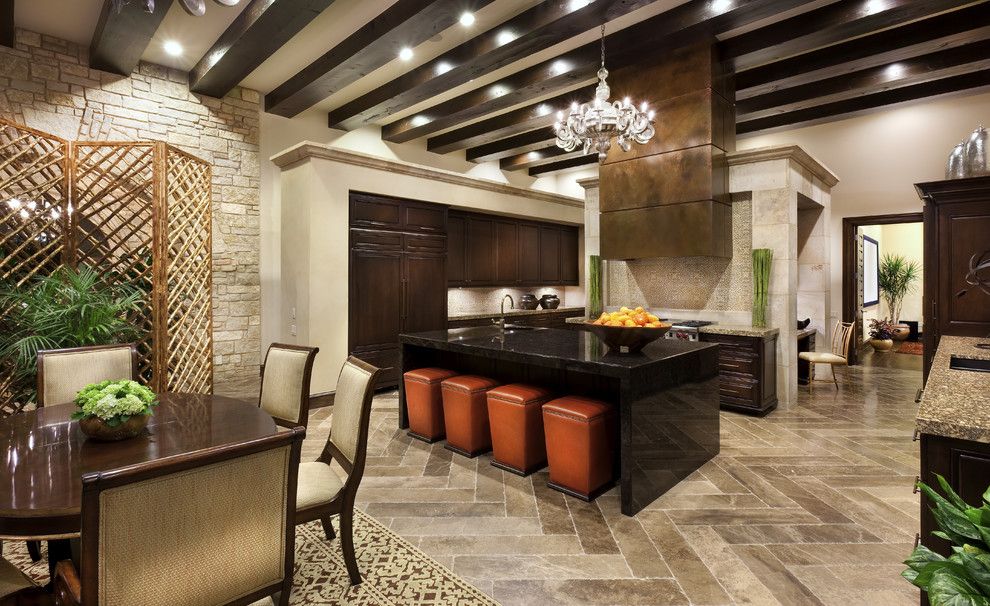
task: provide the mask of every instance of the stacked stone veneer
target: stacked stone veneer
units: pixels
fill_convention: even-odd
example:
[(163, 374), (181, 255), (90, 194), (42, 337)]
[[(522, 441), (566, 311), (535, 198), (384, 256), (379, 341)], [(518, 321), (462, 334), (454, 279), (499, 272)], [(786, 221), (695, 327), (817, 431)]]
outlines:
[(18, 30), (14, 49), (0, 46), (0, 116), (72, 140), (163, 140), (213, 164), (213, 209), (215, 392), (229, 394), (256, 393), (260, 348), (259, 217), (260, 175), (258, 155), (260, 100), (258, 92), (237, 88), (221, 100), (189, 93), (187, 73), (142, 62), (131, 78), (89, 69), (87, 47), (28, 31)]

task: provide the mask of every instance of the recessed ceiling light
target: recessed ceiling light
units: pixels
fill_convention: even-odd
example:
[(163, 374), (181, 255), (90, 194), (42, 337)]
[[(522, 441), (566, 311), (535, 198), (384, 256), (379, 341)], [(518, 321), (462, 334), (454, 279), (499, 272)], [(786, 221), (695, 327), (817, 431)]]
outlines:
[(460, 24), (465, 27), (469, 27), (475, 23), (475, 16), (470, 12), (464, 12), (459, 19)]
[(453, 69), (453, 65), (446, 61), (441, 61), (436, 65), (435, 70), (437, 75), (441, 75)]
[(497, 36), (496, 40), (499, 46), (504, 45), (509, 43), (513, 41), (516, 37), (514, 33), (508, 30), (502, 30)]
[(731, 0), (714, 0), (712, 3), (712, 10), (717, 13), (721, 13), (727, 10), (732, 4)]
[(164, 42), (163, 47), (164, 50), (168, 55), (176, 57), (183, 55), (184, 50), (181, 44), (174, 40), (169, 40)]
[(578, 10), (590, 4), (591, 0), (571, 0), (568, 6), (568, 8), (572, 11)]
[(407, 47), (403, 47), (400, 51), (398, 56), (401, 60), (406, 61), (410, 60), (413, 56), (413, 52), (411, 48)]

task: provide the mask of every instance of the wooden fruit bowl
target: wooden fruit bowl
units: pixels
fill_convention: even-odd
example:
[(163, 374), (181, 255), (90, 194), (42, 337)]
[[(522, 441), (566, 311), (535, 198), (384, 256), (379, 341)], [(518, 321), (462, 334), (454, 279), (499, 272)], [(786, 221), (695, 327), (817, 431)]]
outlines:
[(643, 327), (625, 327), (597, 325), (592, 322), (581, 323), (582, 328), (594, 334), (603, 341), (611, 352), (618, 353), (638, 353), (648, 344), (662, 337), (669, 330), (669, 326), (655, 328)]

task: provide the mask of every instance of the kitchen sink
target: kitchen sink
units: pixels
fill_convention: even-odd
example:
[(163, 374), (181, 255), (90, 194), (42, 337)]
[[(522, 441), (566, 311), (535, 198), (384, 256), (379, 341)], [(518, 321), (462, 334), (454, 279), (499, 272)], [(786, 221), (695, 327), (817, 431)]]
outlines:
[(526, 330), (533, 330), (537, 328), (536, 326), (521, 325), (507, 324), (504, 329), (505, 331)]
[(954, 355), (950, 357), (950, 369), (961, 370), (976, 372), (990, 372), (990, 360), (986, 359), (980, 359), (966, 358)]

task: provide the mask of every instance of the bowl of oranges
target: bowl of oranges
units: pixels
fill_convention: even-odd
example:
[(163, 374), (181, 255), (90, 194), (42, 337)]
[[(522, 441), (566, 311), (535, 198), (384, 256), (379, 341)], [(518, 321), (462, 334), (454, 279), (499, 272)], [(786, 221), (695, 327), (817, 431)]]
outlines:
[(670, 329), (671, 324), (663, 321), (642, 307), (630, 308), (623, 306), (618, 311), (602, 313), (600, 317), (592, 321), (588, 321), (581, 325), (585, 330), (590, 331), (602, 340), (612, 352), (627, 353), (636, 353), (643, 349), (646, 345), (662, 337)]

